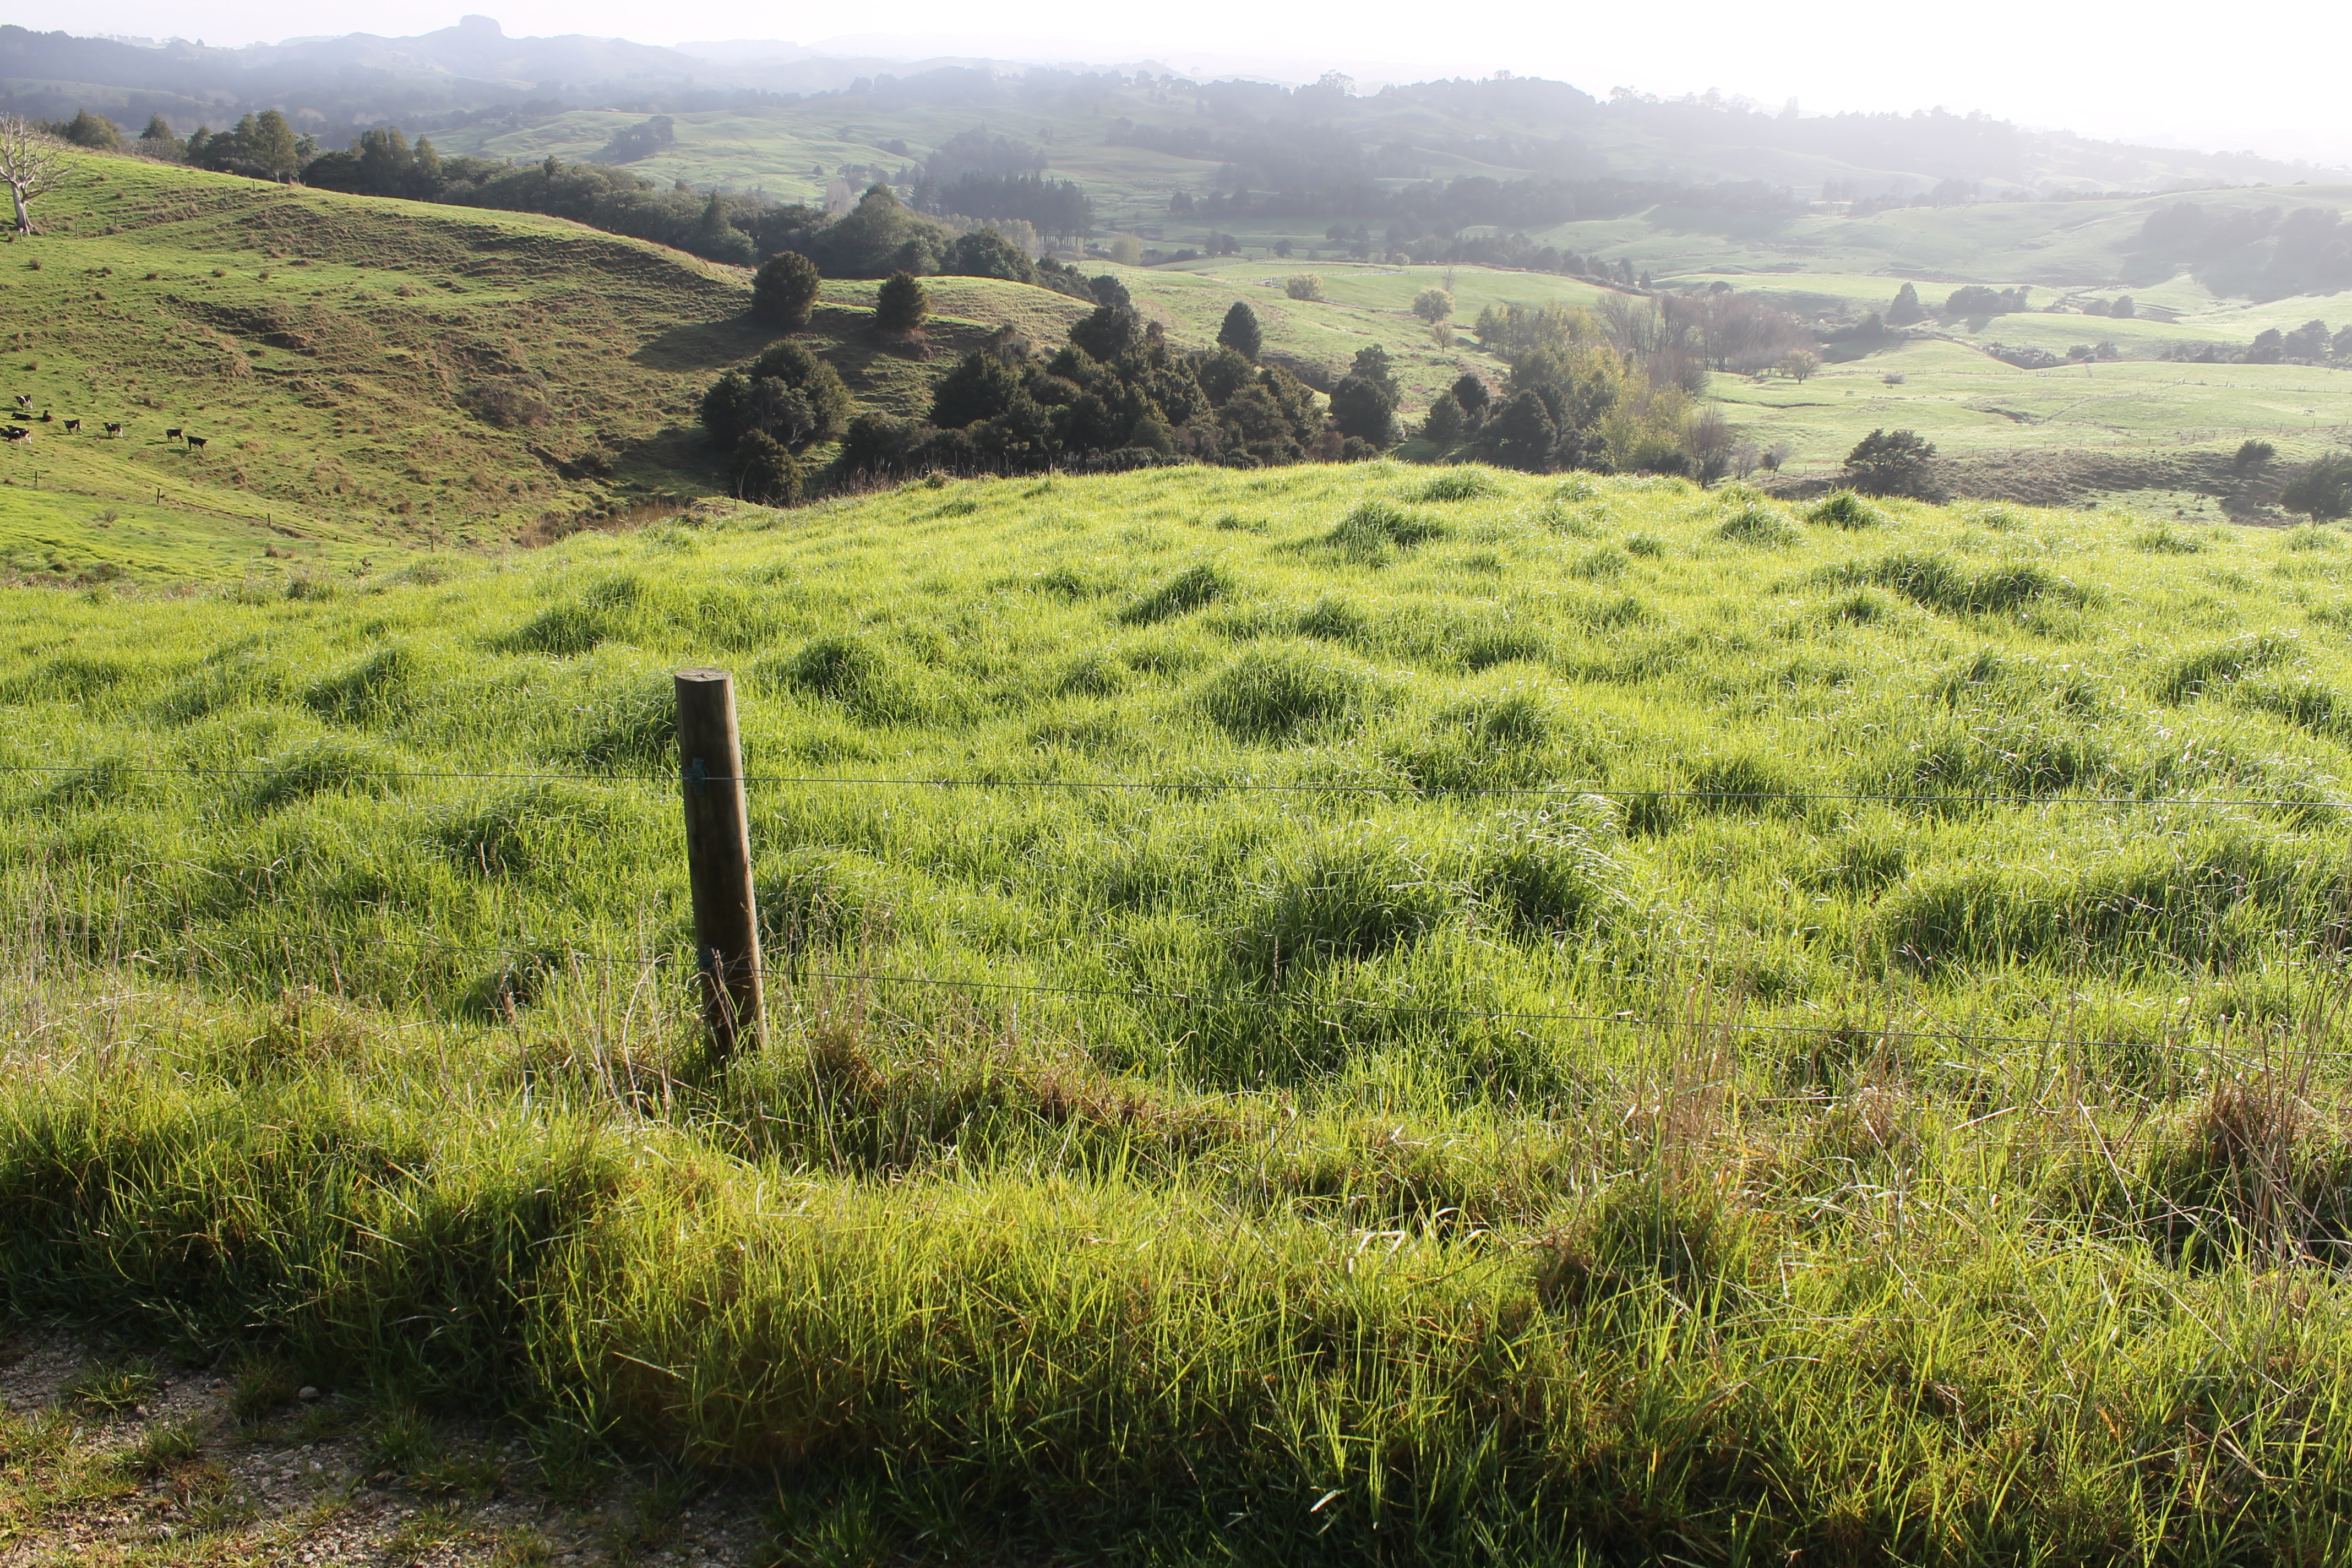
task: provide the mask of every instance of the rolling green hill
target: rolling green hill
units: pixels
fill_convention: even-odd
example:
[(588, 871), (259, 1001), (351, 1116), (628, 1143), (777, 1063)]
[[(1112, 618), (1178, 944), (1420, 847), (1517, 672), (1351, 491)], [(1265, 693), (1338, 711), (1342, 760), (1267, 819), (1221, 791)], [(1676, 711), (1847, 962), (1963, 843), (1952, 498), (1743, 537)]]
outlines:
[[(772, 1504), (780, 1561), (1093, 1557), (1196, 1562), (2335, 1561), (2347, 1546), (2347, 1076), (2333, 1010), (2344, 979), (2352, 555), (2336, 531), (2157, 527), (2124, 515), (1851, 502), (1801, 513), (1745, 490), (1379, 464), (929, 484), (785, 512), (715, 506), (630, 536), (579, 535), (506, 563), (450, 560), (299, 592), (12, 594), (0, 602), (0, 872), (10, 1028), (0, 1039), (0, 1298), (13, 1315), (89, 1321), (193, 1364), (270, 1349), (285, 1382), (330, 1384), (390, 1485), (431, 1489), (441, 1418), (564, 1475), (614, 1454), (666, 1464), (673, 1489), (729, 1473)], [(767, 1049), (711, 1065), (690, 1028), (669, 671), (714, 661), (738, 673), (773, 1013)]]
[[(44, 205), (42, 235), (0, 247), (0, 340), (8, 353), (0, 390), (31, 398), (32, 437), (0, 454), (0, 570), (26, 577), (168, 580), (333, 569), (439, 544), (492, 549), (666, 498), (709, 493), (721, 483), (693, 423), (697, 398), (720, 368), (750, 358), (774, 336), (748, 320), (748, 274), (563, 221), (309, 192), (131, 159), (75, 155), (69, 184)], [(937, 367), (919, 354), (954, 353), (1007, 321), (1055, 342), (1081, 308), (1048, 291), (986, 279), (939, 279), (928, 350), (879, 345), (869, 330), (872, 285), (830, 284), (812, 330), (855, 394), (880, 409), (917, 410)], [(205, 437), (201, 453), (165, 438), (173, 427)]]
[[(0, 330), (9, 348), (4, 387), (57, 417), (5, 454), (8, 509), (0, 553), (17, 573), (71, 575), (105, 563), (140, 576), (238, 575), (272, 558), (343, 568), (374, 552), (440, 543), (480, 544), (680, 484), (697, 462), (676, 436), (709, 367), (740, 356), (741, 279), (676, 254), (553, 220), (431, 209), (278, 187), (121, 158), (75, 157), (68, 184), (45, 205), (42, 236), (0, 247)], [(200, 454), (165, 438), (175, 426), (206, 438)]]

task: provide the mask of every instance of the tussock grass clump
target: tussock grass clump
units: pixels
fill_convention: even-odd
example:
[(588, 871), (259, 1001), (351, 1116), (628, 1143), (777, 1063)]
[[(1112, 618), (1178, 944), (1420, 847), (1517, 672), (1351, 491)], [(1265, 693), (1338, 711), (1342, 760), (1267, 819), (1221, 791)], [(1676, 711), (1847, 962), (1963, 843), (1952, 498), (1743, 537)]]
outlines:
[(642, 577), (630, 572), (607, 577), (575, 594), (560, 598), (504, 639), (504, 646), (511, 651), (541, 653), (567, 658), (588, 653), (608, 641), (630, 641), (651, 616), (653, 593)]
[(1422, 790), (1439, 792), (1538, 787), (1571, 776), (1591, 765), (1591, 754), (1564, 719), (1559, 689), (1549, 682), (1532, 679), (1523, 668), (1506, 665), (1494, 669), (1472, 692), (1388, 738), (1381, 748), (1382, 757)]
[(405, 771), (396, 755), (367, 745), (334, 740), (317, 740), (290, 748), (264, 761), (241, 792), (240, 803), (248, 812), (271, 812), (321, 794), (344, 791), (376, 795), (391, 794), (402, 786)]
[(433, 830), (435, 838), (458, 867), (472, 874), (491, 879), (557, 875), (577, 863), (619, 829), (622, 815), (614, 797), (574, 781), (557, 779), (538, 782), (506, 793), (473, 809), (448, 816)]
[(1445, 536), (1446, 527), (1433, 520), (1420, 517), (1382, 500), (1367, 500), (1350, 510), (1325, 537), (1326, 543), (1351, 560), (1375, 564), (1386, 562), (1394, 550), (1410, 549)]
[(1054, 689), (1057, 694), (1099, 697), (1113, 696), (1125, 689), (1129, 682), (1129, 673), (1124, 666), (1101, 650), (1093, 650), (1081, 655), (1064, 667), (1055, 680)]
[(1318, 640), (1349, 642), (1365, 638), (1370, 631), (1370, 620), (1360, 608), (1347, 599), (1328, 595), (1318, 600), (1298, 616), (1296, 626), (1299, 635)]
[(127, 1415), (158, 1394), (163, 1383), (152, 1365), (136, 1361), (107, 1359), (87, 1364), (67, 1382), (62, 1392), (67, 1402), (105, 1418)]
[(1626, 554), (1614, 550), (1601, 549), (1581, 556), (1568, 567), (1570, 576), (1591, 582), (1612, 582), (1623, 575), (1631, 563)]
[(1211, 721), (1238, 739), (1257, 742), (1286, 741), (1307, 731), (1345, 726), (1361, 720), (1383, 697), (1383, 683), (1370, 668), (1344, 655), (1313, 647), (1280, 646), (1246, 650), (1200, 688), (1199, 705)]
[(2130, 538), (2131, 548), (2147, 553), (2185, 555), (2201, 553), (2205, 548), (2204, 542), (2168, 524), (2156, 523), (2136, 531)]
[(1747, 1281), (1758, 1240), (1754, 1217), (1716, 1188), (1684, 1178), (1654, 1174), (1618, 1181), (1583, 1206), (1573, 1220), (1545, 1240), (1535, 1283), (1538, 1297), (1549, 1307), (1647, 1308), (1654, 1306), (1662, 1295), (1706, 1314), (1734, 1303)]
[(636, 773), (675, 772), (677, 766), (674, 685), (667, 673), (645, 669), (635, 660), (601, 666), (591, 672), (592, 685), (565, 718), (570, 742), (564, 749), (567, 758), (586, 769)]
[(2352, 740), (2352, 703), (2338, 689), (2306, 676), (2280, 679), (2247, 679), (2242, 676), (2231, 683), (2231, 699), (2242, 708), (2272, 714), (2292, 724), (2339, 742)]
[(1788, 549), (1802, 542), (1802, 536), (1780, 510), (1760, 502), (1749, 502), (1737, 509), (1713, 530), (1716, 537), (1726, 542), (1765, 549)]
[(862, 722), (880, 726), (919, 723), (936, 716), (941, 706), (918, 668), (879, 638), (869, 635), (821, 637), (811, 640), (786, 659), (761, 663), (759, 675), (807, 696), (832, 702)]
[(1879, 526), (1886, 521), (1885, 514), (1852, 489), (1837, 489), (1805, 510), (1806, 521), (1815, 524), (1851, 530)]
[(303, 701), (323, 718), (358, 724), (381, 725), (401, 719), (429, 685), (417, 656), (404, 645), (394, 644), (379, 649), (354, 665), (311, 685), (303, 694)]
[(1122, 609), (1117, 618), (1121, 625), (1151, 625), (1192, 612), (1230, 595), (1235, 586), (1232, 574), (1220, 565), (1206, 563), (1186, 569), (1150, 594)]
[(1588, 927), (1625, 900), (1625, 869), (1612, 855), (1620, 839), (1620, 827), (1607, 800), (1589, 796), (1506, 818), (1483, 846), (1475, 877), (1481, 895), (1522, 928), (1553, 933)]
[(159, 795), (163, 782), (158, 776), (158, 764), (150, 758), (119, 752), (92, 759), (55, 773), (41, 798), (41, 806), (51, 811), (76, 811), (110, 804), (129, 804)]
[(897, 940), (919, 899), (910, 900), (898, 892), (891, 873), (870, 857), (856, 852), (808, 847), (761, 859), (755, 868), (755, 883), (764, 939), (786, 955), (852, 945), (859, 949), (885, 947)]
[(2291, 840), (2249, 828), (2209, 829), (2175, 842), (2128, 847), (2056, 872), (2033, 866), (1954, 867), (1914, 879), (1880, 906), (1876, 925), (1888, 952), (1906, 964), (1929, 971), (1974, 963), (2013, 963), (2056, 957), (2093, 965), (2118, 959), (2169, 959), (2190, 964), (2219, 963), (2267, 929), (2342, 930), (2345, 904), (2338, 879), (2304, 857)]
[(1432, 479), (1416, 491), (1413, 499), (1426, 502), (1447, 502), (1488, 499), (1503, 493), (1503, 485), (1496, 477), (1481, 468), (1471, 467), (1463, 467), (1451, 469)]
[(2300, 652), (2300, 643), (2292, 635), (2263, 631), (2185, 655), (2166, 668), (2154, 684), (2159, 699), (2175, 703), (2189, 700), (2236, 682), (2243, 677), (2294, 659)]
[(2046, 601), (2078, 606), (2089, 603), (2089, 595), (2078, 585), (2033, 563), (1999, 565), (1969, 574), (1948, 553), (1906, 552), (1889, 554), (1874, 563), (1850, 563), (1826, 573), (1826, 581), (1841, 585), (1865, 584), (1893, 589), (1928, 609), (1946, 614), (1998, 614), (2017, 611)]
[(1286, 973), (1339, 960), (1363, 960), (1416, 941), (1455, 915), (1468, 900), (1467, 868), (1456, 846), (1423, 848), (1389, 837), (1339, 830), (1283, 852), (1251, 878), (1251, 892), (1234, 921), (1232, 941), (1238, 962), (1254, 980), (1279, 986)]

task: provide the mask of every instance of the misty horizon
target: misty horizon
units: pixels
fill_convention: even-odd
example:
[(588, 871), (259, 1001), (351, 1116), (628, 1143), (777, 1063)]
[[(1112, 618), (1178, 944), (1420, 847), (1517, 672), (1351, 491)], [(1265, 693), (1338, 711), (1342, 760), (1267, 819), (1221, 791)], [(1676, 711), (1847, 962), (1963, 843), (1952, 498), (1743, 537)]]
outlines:
[[(2062, 131), (2094, 140), (2211, 153), (2246, 153), (2335, 171), (2352, 167), (2352, 130), (2324, 111), (2326, 87), (2298, 94), (2293, 80), (2315, 67), (2301, 58), (2231, 63), (2243, 41), (2200, 41), (2193, 67), (2172, 55), (2152, 62), (2139, 37), (2115, 39), (2088, 70), (2056, 48), (2021, 51), (1994, 68), (1969, 64), (1966, 47), (1907, 49), (1897, 43), (1848, 52), (1847, 69), (1824, 69), (1823, 49), (1790, 48), (1816, 33), (1799, 23), (1726, 54), (1696, 21), (1685, 47), (1668, 52), (1612, 32), (1607, 18), (1566, 32), (1538, 27), (1523, 46), (1425, 47), (1399, 35), (1392, 8), (1372, 7), (1344, 34), (1299, 38), (1253, 16), (1217, 35), (1188, 14), (1189, 33), (1153, 39), (1109, 37), (1097, 16), (1028, 6), (1021, 30), (973, 28), (971, 13), (922, 3), (899, 10), (909, 21), (951, 24), (890, 31), (830, 32), (808, 41), (726, 23), (772, 20), (723, 1), (671, 8), (660, 37), (597, 24), (637, 19), (593, 0), (583, 5), (501, 7), (500, 30), (510, 40), (584, 38), (673, 50), (719, 63), (789, 58), (903, 63), (953, 59), (1100, 68), (1150, 65), (1198, 79), (1217, 76), (1301, 85), (1336, 68), (1372, 91), (1382, 86), (1505, 73), (1564, 81), (1601, 100), (1623, 89), (1666, 100), (1708, 96), (1807, 116), (1925, 112), (1980, 113), (2035, 131)], [(307, 13), (297, 25), (277, 0), (239, 0), (195, 14), (151, 0), (113, 0), (95, 9), (81, 36), (153, 45), (179, 38), (225, 49), (281, 48), (360, 36), (397, 43), (456, 27), (459, 14), (417, 6), (372, 30), (322, 34)], [(2116, 94), (2123, 78), (2154, 86)], [(2044, 29), (2068, 26), (2063, 18), (2036, 18)], [(1812, 6), (1813, 15), (1847, 11), (1849, 6)], [(1072, 26), (1046, 26), (1058, 15)]]

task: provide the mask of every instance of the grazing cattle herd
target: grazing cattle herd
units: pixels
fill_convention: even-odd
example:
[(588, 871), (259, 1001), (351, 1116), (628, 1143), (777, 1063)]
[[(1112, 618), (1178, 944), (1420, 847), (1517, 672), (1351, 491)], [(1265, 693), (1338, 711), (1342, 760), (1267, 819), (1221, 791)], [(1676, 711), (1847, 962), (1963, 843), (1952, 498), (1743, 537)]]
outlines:
[[(14, 422), (0, 432), (0, 437), (12, 444), (28, 441), (32, 435), (31, 424), (60, 423), (67, 435), (79, 435), (84, 423), (82, 417), (68, 417), (59, 422), (52, 410), (45, 409), (37, 416), (30, 412), (33, 400), (32, 395), (13, 395), (16, 407), (9, 414)], [(174, 426), (164, 430), (165, 442), (181, 441), (190, 452), (202, 451), (209, 438), (189, 433), (185, 428)], [(121, 438), (129, 427), (125, 422), (104, 422), (101, 428), (108, 438)]]

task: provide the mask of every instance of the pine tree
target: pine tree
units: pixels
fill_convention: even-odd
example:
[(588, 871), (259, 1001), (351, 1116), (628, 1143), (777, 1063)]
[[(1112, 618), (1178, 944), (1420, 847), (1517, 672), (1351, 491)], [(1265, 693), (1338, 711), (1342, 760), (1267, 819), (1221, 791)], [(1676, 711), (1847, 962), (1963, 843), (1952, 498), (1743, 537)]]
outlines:
[(1891, 326), (1907, 326), (1926, 320), (1928, 314), (1919, 299), (1916, 286), (1907, 280), (1901, 287), (1885, 313), (1885, 321)]
[(1233, 350), (1253, 363), (1257, 363), (1263, 345), (1262, 329), (1254, 311), (1246, 302), (1235, 301), (1225, 316), (1219, 331), (1217, 340), (1219, 343)]
[(822, 278), (815, 265), (803, 254), (787, 251), (774, 256), (760, 268), (753, 281), (751, 315), (761, 323), (787, 331), (801, 331), (808, 327)]
[(1466, 425), (1466, 417), (1462, 405), (1450, 391), (1440, 395), (1432, 405), (1422, 432), (1423, 437), (1442, 453), (1449, 450), (1461, 442)]
[(876, 311), (876, 325), (883, 332), (900, 335), (910, 334), (920, 328), (928, 313), (928, 294), (919, 280), (908, 271), (897, 271), (884, 281), (877, 294)]

